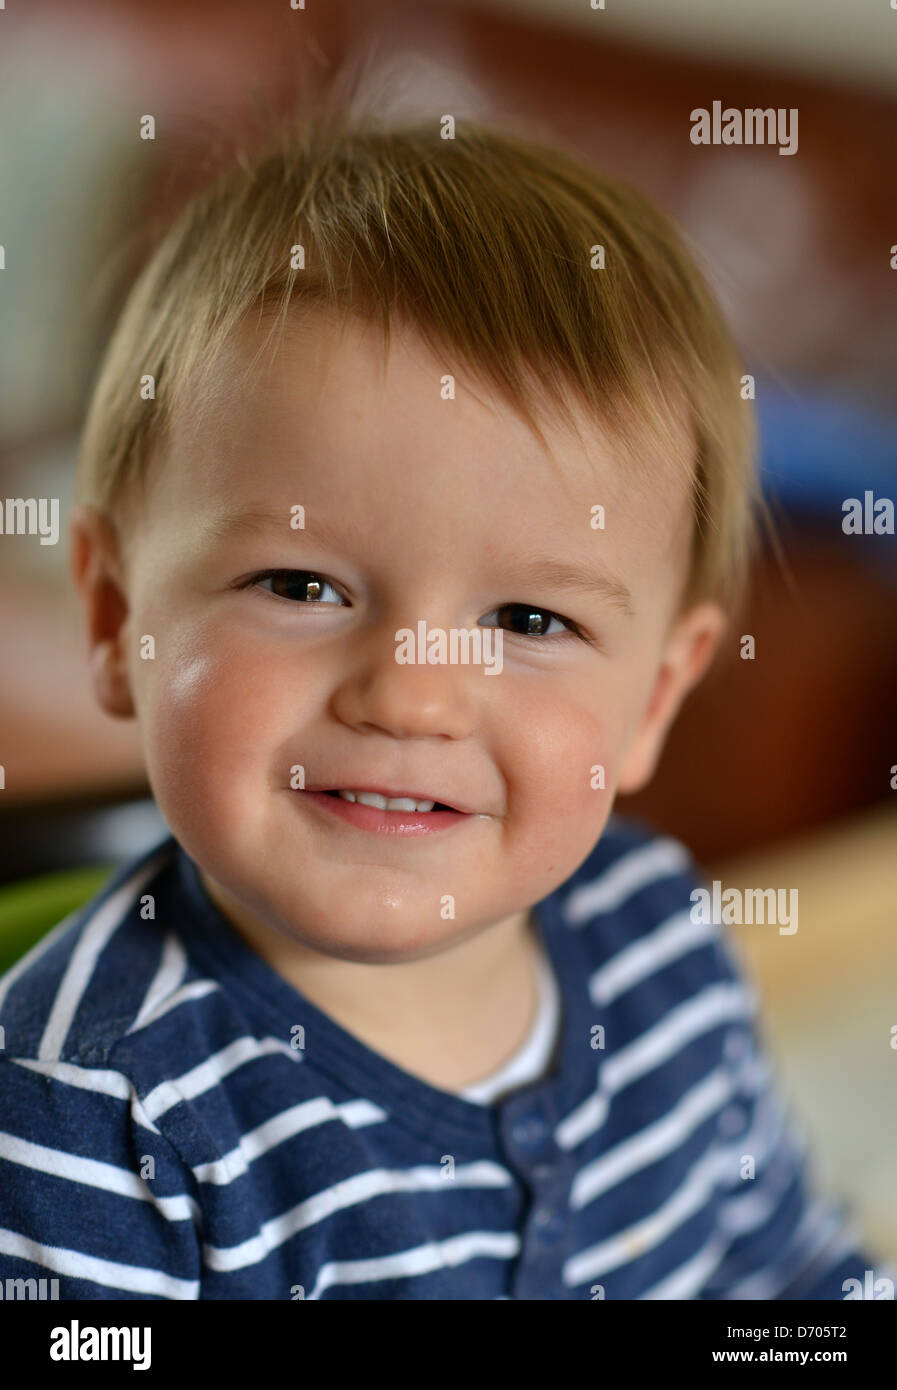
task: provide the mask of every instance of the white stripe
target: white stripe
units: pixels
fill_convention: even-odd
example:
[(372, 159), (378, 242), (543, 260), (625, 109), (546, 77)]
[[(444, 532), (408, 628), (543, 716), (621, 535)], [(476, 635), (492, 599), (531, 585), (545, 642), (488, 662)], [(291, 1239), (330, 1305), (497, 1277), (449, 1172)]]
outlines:
[[(650, 1300), (691, 1298), (707, 1285), (712, 1275), (723, 1265), (738, 1227), (747, 1228), (743, 1212), (740, 1221), (731, 1221), (731, 1211), (741, 1204), (741, 1199), (736, 1198), (722, 1204), (717, 1227), (710, 1239), (697, 1253), (639, 1297)], [(770, 1127), (762, 1102), (770, 1099), (765, 1095), (758, 1105), (754, 1123), (749, 1134), (718, 1150), (720, 1157), (720, 1173), (717, 1179), (717, 1186), (725, 1169), (746, 1149), (756, 1153), (761, 1147), (761, 1137)], [(767, 1133), (767, 1141), (762, 1152), (761, 1163), (773, 1152), (780, 1137), (781, 1125), (775, 1125), (771, 1136)], [(761, 1213), (755, 1206), (749, 1213), (758, 1226), (768, 1219), (770, 1212)], [(753, 1202), (754, 1192), (744, 1194), (749, 1204)], [(781, 1181), (778, 1185), (778, 1197), (784, 1189)]]
[(571, 1257), (565, 1267), (564, 1280), (572, 1284), (583, 1282), (638, 1257), (666, 1238), (676, 1226), (683, 1223), (712, 1192), (742, 1153), (749, 1152), (760, 1155), (760, 1165), (773, 1154), (780, 1135), (782, 1111), (771, 1094), (765, 1093), (756, 1109), (751, 1130), (727, 1144), (716, 1142), (691, 1169), (680, 1187), (650, 1216), (592, 1247)]
[(373, 1169), (353, 1176), (317, 1193), (264, 1224), (256, 1235), (237, 1245), (228, 1247), (204, 1246), (204, 1259), (210, 1268), (220, 1272), (228, 1272), (257, 1263), (298, 1232), (320, 1222), (332, 1214), (388, 1193), (449, 1191), (463, 1188), (492, 1189), (508, 1187), (512, 1180), (507, 1170), (493, 1162), (484, 1160), (455, 1168), (452, 1178), (447, 1179), (443, 1168), (431, 1165), (404, 1170)]
[(363, 1099), (336, 1104), (327, 1097), (319, 1097), (312, 1100), (298, 1104), (274, 1116), (257, 1128), (242, 1135), (238, 1145), (220, 1158), (206, 1164), (195, 1166), (192, 1170), (197, 1181), (222, 1186), (245, 1174), (254, 1160), (291, 1137), (322, 1124), (340, 1120), (353, 1129), (384, 1121), (388, 1118), (387, 1113), (381, 1108)]
[(181, 983), (187, 967), (186, 955), (179, 941), (168, 931), (165, 935), (160, 961), (157, 969), (134, 1020), (128, 1030), (129, 1034), (137, 1031), (152, 1014), (160, 1002), (175, 992)]
[(119, 926), (141, 888), (152, 878), (171, 851), (166, 847), (127, 879), (96, 911), (83, 928), (77, 944), (74, 948), (48, 1018), (38, 1050), (38, 1058), (45, 1060), (58, 1057), (62, 1050), (73, 1019), (102, 951)]
[(86, 1068), (75, 1064), (57, 1060), (39, 1061), (29, 1058), (11, 1058), (16, 1065), (38, 1073), (63, 1084), (129, 1101), (133, 1093), (133, 1088), (127, 1077), (119, 1071), (100, 1068)]
[(688, 869), (692, 861), (684, 846), (672, 839), (659, 839), (646, 846), (633, 850), (618, 860), (595, 881), (577, 886), (565, 899), (562, 905), (562, 915), (571, 926), (581, 925), (596, 914), (612, 912), (627, 899), (652, 881), (676, 874)]
[(710, 1149), (690, 1171), (681, 1185), (658, 1209), (621, 1232), (578, 1253), (565, 1263), (562, 1273), (564, 1282), (569, 1288), (590, 1281), (640, 1256), (657, 1245), (699, 1209), (712, 1193), (721, 1158), (719, 1150)]
[(555, 1140), (563, 1149), (571, 1149), (595, 1132), (604, 1123), (611, 1098), (625, 1086), (660, 1066), (693, 1039), (725, 1020), (748, 1017), (750, 996), (743, 982), (713, 984), (665, 1015), (658, 1024), (639, 1036), (600, 1065), (597, 1089), (559, 1124), (555, 1131)]
[[(162, 1197), (153, 1195), (133, 1172), (108, 1163), (31, 1142), (0, 1130), (0, 1159), (67, 1181), (94, 1187), (110, 1193), (152, 1203), (170, 1221), (194, 1221), (199, 1219), (199, 1208), (194, 1199), (181, 1195)], [(62, 1201), (71, 1200), (63, 1195)]]
[[(791, 1282), (805, 1288), (808, 1274), (813, 1284), (830, 1274), (833, 1268), (846, 1257), (860, 1250), (863, 1240), (862, 1233), (853, 1219), (841, 1216), (841, 1226), (836, 1228), (836, 1233), (825, 1253), (825, 1260), (817, 1259), (816, 1266), (813, 1270), (804, 1271)], [(833, 1223), (838, 1223), (839, 1215), (836, 1211), (833, 1215)], [(879, 1271), (877, 1277), (886, 1271)], [(893, 1283), (893, 1271), (891, 1277)]]
[(717, 1068), (685, 1094), (671, 1110), (578, 1171), (571, 1189), (570, 1207), (578, 1211), (612, 1187), (618, 1185), (637, 1172), (680, 1146), (708, 1116), (730, 1099), (735, 1082), (723, 1068)]
[[(820, 1227), (820, 1217), (824, 1212), (814, 1203), (809, 1204), (797, 1229), (793, 1234), (793, 1251), (784, 1269), (779, 1265), (772, 1269), (764, 1268), (729, 1288), (725, 1294), (726, 1299), (739, 1300), (771, 1300), (796, 1281), (805, 1277), (811, 1265), (842, 1227), (843, 1216), (834, 1211), (826, 1211), (827, 1221)], [(852, 1239), (847, 1241), (845, 1249), (839, 1249), (834, 1263), (852, 1248)], [(827, 1265), (821, 1267), (820, 1273), (831, 1267)], [(807, 1237), (813, 1237), (807, 1244)]]
[(703, 1247), (684, 1264), (660, 1281), (638, 1296), (640, 1300), (658, 1301), (665, 1300), (685, 1300), (693, 1298), (706, 1283), (708, 1278), (719, 1265), (726, 1249), (726, 1240), (717, 1231)]
[(171, 1299), (195, 1299), (199, 1297), (199, 1281), (178, 1279), (156, 1269), (121, 1264), (58, 1247), (45, 1246), (15, 1232), (0, 1228), (0, 1253), (28, 1260), (40, 1267), (71, 1278), (85, 1279), (102, 1286), (132, 1292), (160, 1295)]
[(519, 1252), (520, 1239), (515, 1232), (474, 1231), (453, 1236), (442, 1241), (436, 1241), (388, 1256), (356, 1261), (330, 1262), (321, 1267), (309, 1300), (317, 1300), (327, 1288), (337, 1285), (368, 1283), (394, 1278), (405, 1278), (447, 1268), (453, 1268), (477, 1258), (513, 1259)]
[[(750, 1131), (726, 1144), (717, 1142), (692, 1169), (679, 1189), (653, 1215), (606, 1240), (570, 1258), (565, 1267), (564, 1280), (571, 1284), (584, 1282), (646, 1252), (667, 1237), (673, 1228), (691, 1215), (702, 1192), (707, 1196), (724, 1182), (727, 1171), (738, 1166), (741, 1154), (753, 1153), (766, 1186), (762, 1194), (752, 1189), (721, 1203), (718, 1216), (722, 1227), (702, 1250), (640, 1297), (653, 1298), (685, 1296), (698, 1268), (703, 1282), (722, 1264), (734, 1238), (767, 1222), (785, 1190), (794, 1178), (796, 1164), (794, 1151), (780, 1147), (787, 1124), (787, 1113), (776, 1092), (765, 1089), (757, 1100)], [(758, 1058), (744, 1070), (748, 1079), (761, 1085), (771, 1070), (765, 1058)], [(711, 1251), (717, 1250), (716, 1265), (711, 1264)], [(680, 1293), (668, 1293), (667, 1289), (680, 1289)], [(765, 1167), (780, 1160), (777, 1167)]]
[(1, 1011), (9, 991), (20, 976), (26, 972), (59, 938), (76, 920), (81, 909), (72, 912), (37, 941), (24, 956), (14, 963), (0, 979), (0, 1009)]
[(167, 997), (163, 997), (150, 1007), (139, 1022), (133, 1023), (126, 1032), (132, 1034), (158, 1020), (170, 1011), (185, 1003), (193, 1001), (219, 991), (220, 987), (214, 980), (201, 979), (184, 986)]
[(296, 1065), (303, 1062), (302, 1052), (277, 1038), (258, 1039), (248, 1035), (236, 1040), (176, 1079), (160, 1083), (147, 1096), (142, 1106), (148, 1118), (155, 1120), (181, 1102), (191, 1100), (216, 1086), (228, 1075), (247, 1063), (275, 1053), (289, 1057)]
[(677, 912), (650, 933), (641, 937), (619, 952), (589, 978), (589, 991), (592, 1002), (599, 1006), (607, 1005), (621, 994), (668, 964), (700, 946), (718, 938), (720, 930), (716, 924), (693, 923), (689, 911)]

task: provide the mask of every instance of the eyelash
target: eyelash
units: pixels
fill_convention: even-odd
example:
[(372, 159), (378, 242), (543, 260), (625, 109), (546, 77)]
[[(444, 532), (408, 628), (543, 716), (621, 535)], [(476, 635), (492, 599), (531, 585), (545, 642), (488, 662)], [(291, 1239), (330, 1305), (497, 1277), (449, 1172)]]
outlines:
[[(527, 633), (511, 630), (511, 635), (538, 638), (544, 641), (563, 637), (569, 635), (590, 644), (591, 640), (574, 620), (568, 619), (546, 608), (519, 602), (500, 604), (493, 611), (499, 614), (504, 609), (520, 609), (543, 614), (564, 624), (568, 630), (568, 634), (556, 633)], [(262, 585), (263, 581), (272, 579), (301, 577), (315, 580), (339, 593), (337, 587), (328, 579), (314, 571), (275, 569), (257, 573), (236, 587), (245, 589)], [(293, 600), (281, 595), (272, 595), (287, 602), (298, 602), (303, 606), (316, 606), (322, 600)], [(498, 624), (490, 624), (486, 626), (498, 626)], [(273, 594), (273, 590), (266, 591)]]

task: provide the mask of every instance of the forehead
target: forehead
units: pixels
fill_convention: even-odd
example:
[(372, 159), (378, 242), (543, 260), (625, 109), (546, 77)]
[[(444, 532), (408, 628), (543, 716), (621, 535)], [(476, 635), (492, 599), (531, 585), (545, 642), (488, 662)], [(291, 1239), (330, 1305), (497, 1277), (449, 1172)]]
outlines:
[(244, 505), (339, 507), (349, 525), (352, 517), (376, 527), (381, 536), (400, 539), (418, 519), (432, 528), (460, 529), (498, 547), (502, 539), (564, 549), (579, 538), (587, 552), (596, 542), (595, 507), (603, 508), (602, 547), (669, 560), (690, 536), (692, 442), (683, 421), (675, 423), (664, 446), (645, 437), (615, 438), (594, 416), (574, 407), (574, 429), (546, 417), (540, 419), (541, 440), (518, 410), (446, 352), (444, 356), (408, 325), (392, 326), (388, 351), (378, 326), (354, 316), (340, 323), (321, 310), (291, 317), (273, 352), (267, 328), (248, 316), (233, 333), (195, 410), (173, 424), (164, 492), (176, 508), (218, 517)]

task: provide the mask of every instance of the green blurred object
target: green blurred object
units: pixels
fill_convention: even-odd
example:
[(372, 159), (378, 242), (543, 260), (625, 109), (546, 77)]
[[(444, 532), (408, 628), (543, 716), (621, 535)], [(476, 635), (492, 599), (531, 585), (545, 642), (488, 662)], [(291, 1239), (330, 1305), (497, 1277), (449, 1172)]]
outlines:
[(93, 897), (108, 879), (114, 867), (107, 865), (61, 871), (40, 875), (0, 887), (0, 974), (4, 973), (54, 926)]

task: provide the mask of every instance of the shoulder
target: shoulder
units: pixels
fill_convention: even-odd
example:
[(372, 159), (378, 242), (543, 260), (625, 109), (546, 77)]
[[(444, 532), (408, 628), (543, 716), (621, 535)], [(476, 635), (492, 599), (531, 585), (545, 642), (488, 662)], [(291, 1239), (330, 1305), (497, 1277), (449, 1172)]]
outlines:
[(61, 1063), (100, 1068), (110, 1065), (110, 1054), (146, 1012), (151, 985), (153, 1000), (184, 979), (186, 960), (176, 966), (177, 940), (155, 920), (154, 905), (158, 892), (172, 891), (170, 879), (177, 845), (170, 837), (145, 854), (116, 871), (105, 886), (86, 904), (52, 929), (0, 979), (0, 1032), (6, 1058), (45, 1064)]
[(560, 915), (567, 927), (580, 930), (599, 969), (590, 984), (593, 1001), (608, 1003), (650, 979), (653, 997), (665, 993), (670, 1004), (709, 985), (731, 986), (744, 1005), (752, 990), (744, 981), (736, 951), (719, 923), (707, 922), (705, 914), (695, 911), (698, 890), (704, 887), (704, 874), (687, 847), (675, 838), (658, 832), (638, 820), (613, 815), (593, 850), (557, 893)]
[(687, 901), (689, 893), (700, 880), (701, 872), (687, 847), (676, 839), (656, 831), (640, 821), (612, 815), (601, 837), (585, 859), (559, 890), (565, 919), (571, 924), (610, 914), (625, 904), (633, 908), (650, 903), (661, 908), (678, 901)]

